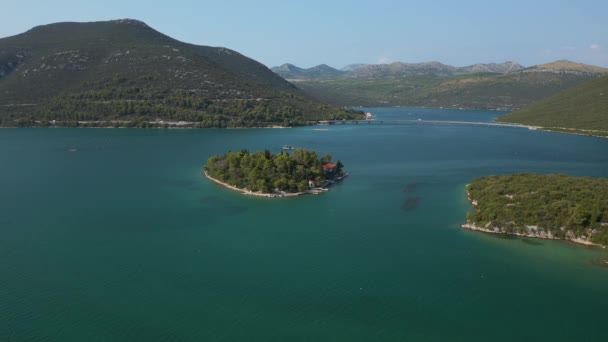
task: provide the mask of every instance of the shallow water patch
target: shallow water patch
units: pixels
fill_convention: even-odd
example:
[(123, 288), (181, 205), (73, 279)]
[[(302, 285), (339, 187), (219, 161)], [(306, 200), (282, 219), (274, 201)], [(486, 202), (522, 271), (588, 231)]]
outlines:
[(412, 211), (416, 210), (419, 206), (422, 199), (422, 198), (418, 196), (413, 196), (415, 197), (410, 197), (406, 198), (402, 204), (401, 209), (404, 211)]

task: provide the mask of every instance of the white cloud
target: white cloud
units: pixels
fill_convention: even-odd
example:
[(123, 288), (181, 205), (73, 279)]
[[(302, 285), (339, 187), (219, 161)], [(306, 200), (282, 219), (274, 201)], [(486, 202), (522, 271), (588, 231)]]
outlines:
[(592, 44), (591, 44), (590, 48), (593, 49), (599, 49), (600, 47), (600, 45), (596, 43)]
[(387, 57), (383, 57), (378, 60), (379, 65), (380, 64), (386, 64), (391, 63), (391, 59)]

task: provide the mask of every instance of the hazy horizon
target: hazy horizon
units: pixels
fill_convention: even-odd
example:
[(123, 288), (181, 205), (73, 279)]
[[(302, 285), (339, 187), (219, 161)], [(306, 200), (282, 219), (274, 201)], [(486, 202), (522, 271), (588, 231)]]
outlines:
[(74, 0), (59, 0), (52, 3), (36, 0), (26, 2), (28, 16), (20, 16), (24, 3), (11, 2), (3, 5), (5, 13), (15, 13), (0, 22), (0, 38), (22, 33), (35, 26), (57, 22), (72, 21), (82, 22), (129, 18), (143, 21), (155, 29), (176, 39), (198, 45), (221, 46), (235, 50), (270, 67), (290, 63), (303, 68), (326, 64), (338, 69), (354, 63), (375, 64), (398, 62), (416, 63), (434, 61), (456, 66), (511, 61), (527, 66), (562, 60), (608, 67), (608, 26), (603, 15), (608, 12), (608, 3), (597, 1), (559, 2), (543, 0), (532, 3), (517, 0), (508, 3), (490, 4), (476, 0), (455, 3), (446, 1), (427, 3), (381, 0), (371, 3), (364, 1), (311, 1), (299, 6), (279, 1), (225, 1), (221, 3), (202, 3), (194, 1), (173, 1), (170, 7), (159, 1), (126, 1), (110, 0), (103, 3), (84, 4)]

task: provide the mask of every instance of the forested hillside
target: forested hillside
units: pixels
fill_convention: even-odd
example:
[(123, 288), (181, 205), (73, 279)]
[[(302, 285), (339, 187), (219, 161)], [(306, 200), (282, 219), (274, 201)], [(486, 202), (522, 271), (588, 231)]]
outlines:
[(608, 136), (608, 75), (565, 91), (536, 103), (523, 109), (498, 118), (498, 121), (518, 123), (544, 127), (548, 129), (567, 132)]
[(324, 104), (305, 94), (261, 64), (232, 50), (184, 43), (157, 32), (142, 22), (128, 19), (90, 23), (61, 23), (39, 26), (19, 35), (0, 39), (0, 123), (5, 126), (38, 124), (43, 125), (53, 120), (65, 124), (80, 121), (130, 121), (145, 122), (153, 120), (190, 121), (202, 127), (285, 125), (295, 125), (317, 120), (357, 117), (359, 113)]

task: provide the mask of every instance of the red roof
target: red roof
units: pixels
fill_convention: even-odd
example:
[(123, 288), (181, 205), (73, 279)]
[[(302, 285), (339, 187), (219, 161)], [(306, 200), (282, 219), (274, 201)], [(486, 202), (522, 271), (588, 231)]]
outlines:
[(323, 165), (323, 170), (331, 170), (336, 168), (338, 166), (334, 163), (328, 163)]

